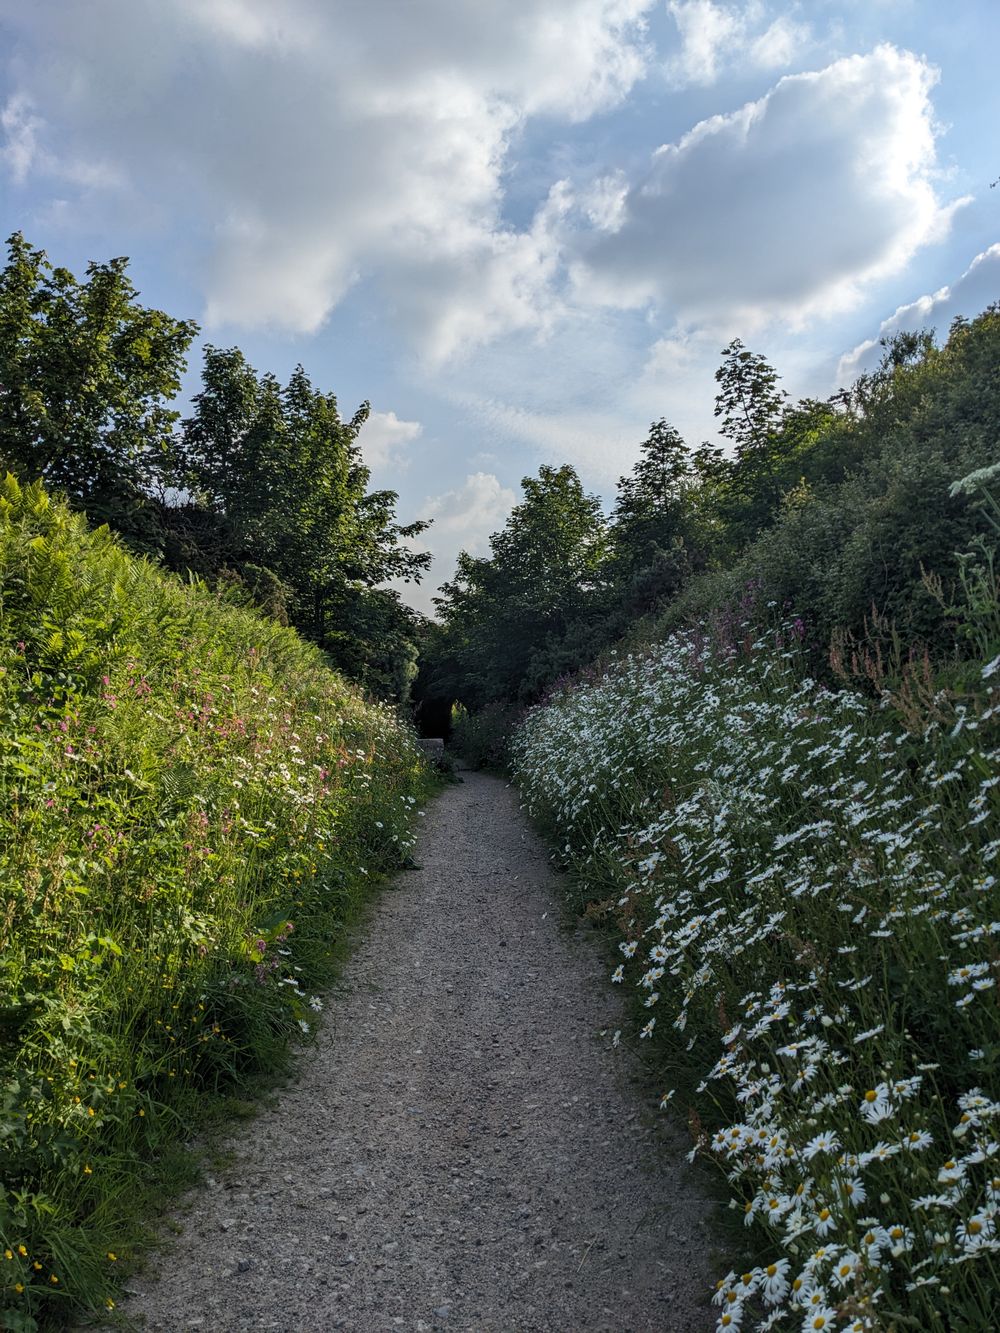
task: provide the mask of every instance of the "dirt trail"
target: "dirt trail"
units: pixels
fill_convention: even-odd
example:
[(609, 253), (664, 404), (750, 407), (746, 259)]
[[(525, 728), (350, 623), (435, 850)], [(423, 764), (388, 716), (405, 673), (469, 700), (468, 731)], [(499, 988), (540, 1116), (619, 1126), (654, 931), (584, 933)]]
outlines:
[(160, 1276), (137, 1277), (125, 1314), (156, 1331), (325, 1333), (329, 1330), (443, 1330), (686, 1333), (715, 1325), (706, 1302), (708, 1209), (683, 1158), (683, 1148), (643, 1106), (602, 1029), (615, 1028), (618, 996), (607, 983), (608, 963), (589, 939), (570, 937), (559, 925), (556, 891), (544, 848), (526, 827), (514, 794), (499, 779), (468, 773), (429, 808), (415, 854), (421, 869), (404, 874), (376, 903), (329, 1004), (318, 1048), (302, 1055), (300, 1076), (234, 1145), (236, 1162), (224, 1178), (197, 1192), (178, 1216), (184, 1234), (159, 1262)]

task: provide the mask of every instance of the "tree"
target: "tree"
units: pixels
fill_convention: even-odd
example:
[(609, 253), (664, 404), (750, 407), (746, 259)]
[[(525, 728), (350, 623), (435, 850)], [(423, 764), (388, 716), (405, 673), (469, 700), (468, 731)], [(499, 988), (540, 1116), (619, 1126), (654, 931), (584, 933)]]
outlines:
[(431, 557), (404, 544), (426, 529), (424, 521), (401, 526), (395, 519), (396, 492), (367, 490), (371, 474), (363, 462), (356, 437), (368, 414), (367, 402), (347, 422), (340, 419), (335, 396), (317, 391), (300, 365), (284, 387), (270, 374), (258, 375), (238, 349), (205, 348), (202, 390), (194, 398), (192, 415), (184, 421), (179, 448), (181, 481), (200, 504), (226, 522), (230, 545), (225, 562), (238, 569), (250, 562), (270, 570), (291, 590), (290, 619), (321, 644), (328, 631), (339, 635), (345, 626), (330, 616), (353, 600), (351, 596), (395, 578), (419, 580)]
[(110, 522), (138, 546), (156, 548), (159, 539), (148, 494), (170, 469), (174, 425), (179, 414), (167, 406), (179, 389), (187, 351), (198, 326), (140, 305), (123, 257), (88, 265), (86, 282), (78, 282), (66, 268), (52, 268), (42, 250), (31, 247), (19, 232), (8, 239), (8, 261), (0, 277), (0, 462), (27, 480), (42, 478), (50, 488), (61, 490), (95, 522)]
[(334, 395), (316, 391), (300, 365), (283, 387), (273, 375), (258, 375), (237, 349), (206, 348), (203, 385), (180, 432), (175, 429), (180, 414), (171, 408), (197, 326), (140, 305), (124, 257), (89, 266), (82, 284), (16, 233), (8, 242), (8, 262), (0, 277), (0, 465), (63, 492), (95, 522), (108, 522), (135, 549), (157, 556), (178, 573), (192, 571), (316, 639), (339, 664), (375, 691), (403, 698), (414, 670), (413, 618), (385, 582), (418, 579), (431, 558), (409, 545), (428, 525), (397, 523), (394, 491), (369, 491), (370, 476), (356, 442), (369, 405), (342, 422)]
[(375, 696), (406, 706), (411, 702), (411, 691), (418, 672), (418, 642), (422, 633), (423, 617), (403, 603), (397, 590), (384, 588), (357, 588), (345, 586), (338, 601), (332, 601), (327, 610), (327, 629), (321, 643), (332, 664)]
[(436, 602), (443, 623), (436, 688), (476, 708), (492, 702), (529, 701), (551, 679), (580, 660), (575, 648), (568, 659), (562, 647), (578, 634), (596, 600), (606, 548), (605, 524), (598, 497), (586, 494), (573, 467), (541, 467), (538, 476), (522, 479), (524, 499), (515, 507), (502, 530), (490, 537), (491, 556), (480, 559), (461, 552), (454, 578), (443, 586)]
[(653, 608), (659, 602), (674, 595), (690, 571), (690, 532), (688, 495), (694, 476), (691, 454), (679, 433), (662, 418), (651, 424), (649, 434), (641, 446), (640, 457), (631, 473), (619, 479), (618, 493), (609, 531), (608, 577), (631, 614), (640, 614)]
[(735, 445), (734, 455), (720, 472), (715, 488), (714, 507), (726, 533), (729, 555), (740, 549), (777, 516), (783, 491), (780, 473), (789, 452), (794, 451), (794, 436), (783, 433), (787, 395), (777, 387), (778, 374), (762, 355), (749, 352), (739, 339), (735, 339), (723, 350), (724, 361), (714, 376), (720, 387), (716, 396), (714, 414), (722, 419), (719, 433)]
[(761, 467), (766, 469), (770, 453), (769, 445), (781, 421), (786, 394), (777, 388), (778, 375), (763, 356), (749, 352), (739, 339), (734, 339), (723, 351), (724, 361), (714, 376), (720, 387), (716, 397), (714, 415), (723, 418), (719, 433), (736, 444), (736, 458), (741, 461), (756, 457)]

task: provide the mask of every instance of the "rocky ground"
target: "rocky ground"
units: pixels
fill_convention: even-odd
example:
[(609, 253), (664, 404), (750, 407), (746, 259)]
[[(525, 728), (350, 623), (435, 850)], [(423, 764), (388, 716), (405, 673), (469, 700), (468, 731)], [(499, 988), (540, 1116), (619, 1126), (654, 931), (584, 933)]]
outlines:
[(525, 825), (513, 791), (497, 778), (468, 773), (429, 808), (415, 856), (420, 868), (403, 875), (374, 905), (328, 1006), (317, 1047), (302, 1053), (299, 1077), (233, 1143), (234, 1166), (190, 1197), (174, 1219), (181, 1229), (150, 1273), (134, 1278), (125, 1316), (151, 1331), (324, 1333), (328, 1330), (616, 1331), (686, 1333), (715, 1325), (707, 1301), (710, 1210), (683, 1155), (686, 1146), (643, 1101), (609, 1035), (617, 1024), (618, 996), (608, 983), (609, 963), (593, 939), (570, 935), (559, 922), (558, 887), (541, 844)]

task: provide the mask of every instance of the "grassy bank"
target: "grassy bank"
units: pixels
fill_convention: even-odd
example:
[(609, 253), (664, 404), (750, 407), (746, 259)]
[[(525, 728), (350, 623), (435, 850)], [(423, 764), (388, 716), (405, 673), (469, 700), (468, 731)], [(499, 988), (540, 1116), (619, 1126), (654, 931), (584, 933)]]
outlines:
[(290, 1044), (310, 1033), (344, 919), (367, 886), (406, 859), (415, 805), (428, 788), (416, 745), (391, 710), (366, 702), (295, 634), (127, 555), (106, 532), (90, 532), (81, 518), (9, 478), (0, 492), (0, 861), (4, 889), (0, 917), (0, 1327), (25, 1331), (114, 1303), (116, 1271), (129, 1252), (137, 1196), (170, 1171), (170, 1158), (203, 1115), (207, 1095), (232, 1092), (283, 1066)]
[(882, 691), (881, 707), (850, 689), (831, 691), (802, 676), (801, 626), (793, 622), (766, 632), (732, 621), (681, 632), (564, 689), (529, 715), (513, 742), (515, 769), (529, 811), (548, 831), (595, 914), (617, 923), (621, 960), (613, 976), (632, 996), (633, 1033), (662, 1079), (663, 1103), (680, 1109), (692, 1129), (694, 1151), (718, 1162), (747, 1230), (717, 1291), (720, 1328), (982, 1330), (992, 1327), (1000, 1272), (996, 1229), (1000, 1200), (1000, 1025), (997, 1002), (1000, 828), (1000, 659), (983, 660), (958, 692), (940, 691), (923, 663), (909, 667), (899, 689)]

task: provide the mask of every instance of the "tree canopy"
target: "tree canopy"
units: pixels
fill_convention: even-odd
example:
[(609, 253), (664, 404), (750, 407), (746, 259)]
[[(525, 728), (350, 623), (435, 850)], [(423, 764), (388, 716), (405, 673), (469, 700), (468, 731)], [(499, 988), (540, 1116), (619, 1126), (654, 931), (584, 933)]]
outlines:
[(198, 325), (140, 305), (123, 257), (88, 265), (86, 281), (80, 282), (66, 268), (51, 266), (42, 250), (31, 247), (20, 232), (8, 239), (8, 260), (0, 275), (0, 461), (13, 471), (63, 492), (97, 521), (111, 523), (140, 543), (150, 531), (147, 498), (169, 464), (178, 412), (170, 406), (179, 389), (187, 352)]
[(84, 283), (50, 262), (19, 233), (9, 239), (7, 264), (0, 276), (0, 463), (28, 481), (41, 477), (97, 523), (109, 523), (133, 546), (181, 572), (194, 571), (230, 596), (245, 597), (322, 645), (336, 663), (378, 694), (403, 698), (415, 671), (416, 617), (386, 585), (390, 580), (419, 580), (431, 559), (412, 545), (428, 524), (397, 522), (395, 491), (374, 490), (356, 438), (370, 411), (367, 403), (343, 421), (334, 395), (315, 388), (300, 365), (285, 384), (250, 367), (239, 348), (205, 347), (200, 390), (183, 422), (174, 404), (197, 325), (141, 305), (124, 258), (89, 265)]
[(585, 665), (612, 645), (705, 613), (766, 619), (795, 609), (821, 669), (835, 635), (870, 644), (881, 633), (892, 650), (961, 654), (962, 647), (947, 609), (949, 596), (986, 530), (981, 508), (948, 492), (951, 481), (996, 462), (1000, 429), (1000, 307), (994, 305), (974, 320), (956, 320), (941, 347), (928, 332), (886, 338), (880, 367), (827, 399), (790, 402), (769, 362), (734, 339), (723, 351), (715, 407), (725, 445), (707, 442), (692, 450), (663, 417), (652, 423), (632, 471), (621, 477), (607, 520), (596, 496), (586, 495), (572, 467), (546, 467), (523, 482), (524, 496), (484, 559), (461, 555), (456, 578), (442, 591), (440, 630), (431, 638), (421, 687), (480, 709), (530, 703), (559, 675)]
[(513, 510), (503, 529), (490, 538), (490, 557), (477, 558), (461, 552), (454, 578), (443, 586), (436, 602), (443, 624), (441, 689), (453, 688), (464, 700), (478, 706), (495, 698), (527, 699), (558, 669), (558, 651), (569, 630), (583, 615), (597, 582), (606, 550), (606, 526), (598, 498), (585, 492), (573, 467), (541, 467), (538, 476), (522, 480), (523, 498)]

